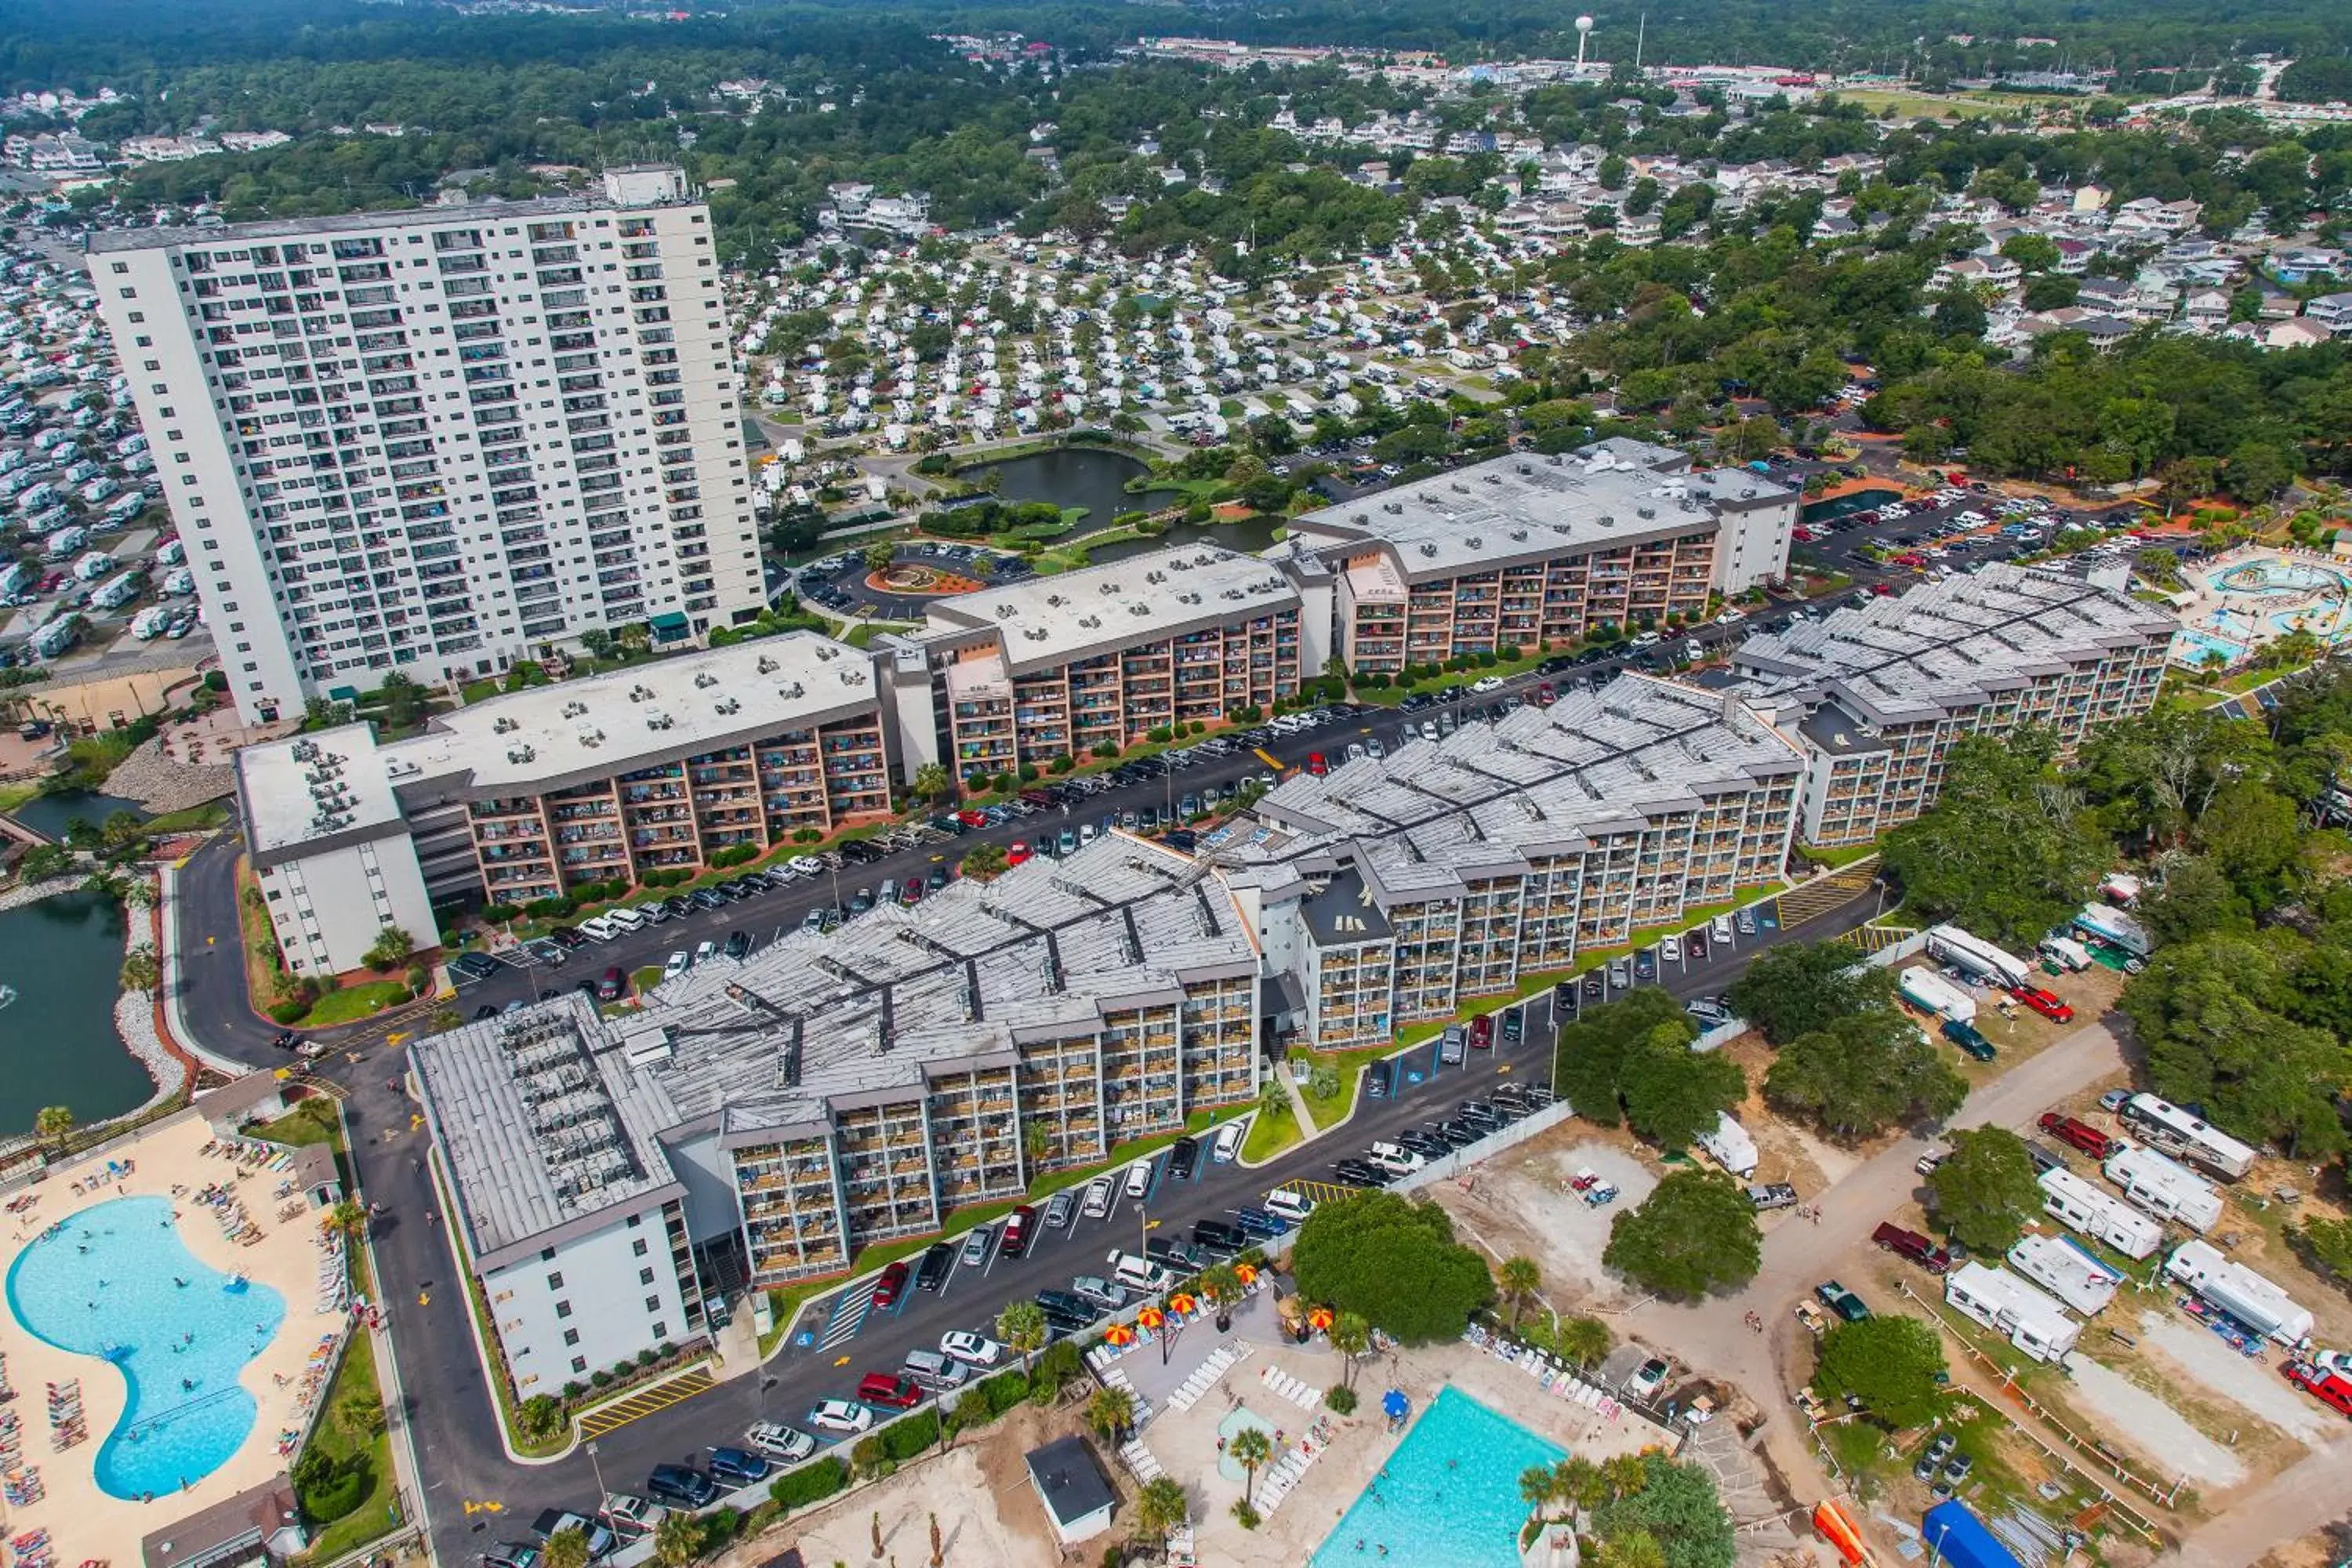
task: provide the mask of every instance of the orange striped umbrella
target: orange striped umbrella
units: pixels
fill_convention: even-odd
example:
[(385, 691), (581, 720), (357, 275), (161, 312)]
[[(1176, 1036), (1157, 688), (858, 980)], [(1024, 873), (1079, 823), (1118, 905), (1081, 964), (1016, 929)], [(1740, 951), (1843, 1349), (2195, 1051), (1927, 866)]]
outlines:
[(1179, 1293), (1170, 1298), (1168, 1304), (1170, 1310), (1181, 1316), (1188, 1316), (1198, 1310), (1198, 1304), (1194, 1298), (1188, 1294)]
[(1124, 1346), (1132, 1342), (1135, 1337), (1133, 1332), (1125, 1324), (1114, 1324), (1105, 1333), (1106, 1342), (1116, 1346)]
[(1335, 1321), (1333, 1312), (1327, 1307), (1317, 1307), (1310, 1311), (1307, 1321), (1310, 1329), (1318, 1331), (1328, 1331)]
[(1236, 1265), (1235, 1273), (1241, 1284), (1244, 1287), (1254, 1284), (1258, 1277), (1258, 1271), (1255, 1266), (1247, 1264)]
[(1165, 1323), (1165, 1316), (1158, 1307), (1146, 1307), (1138, 1314), (1137, 1323), (1145, 1330), (1156, 1330)]

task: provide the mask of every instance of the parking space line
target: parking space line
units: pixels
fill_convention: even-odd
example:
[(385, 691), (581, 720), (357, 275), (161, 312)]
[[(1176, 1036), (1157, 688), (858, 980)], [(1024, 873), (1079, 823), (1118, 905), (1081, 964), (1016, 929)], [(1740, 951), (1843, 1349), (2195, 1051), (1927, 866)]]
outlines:
[(860, 1330), (872, 1305), (874, 1290), (870, 1286), (861, 1291), (847, 1293), (837, 1302), (827, 1322), (817, 1347), (820, 1352), (832, 1351), (854, 1337)]
[(595, 1438), (635, 1420), (670, 1407), (716, 1386), (716, 1380), (707, 1367), (697, 1367), (680, 1375), (585, 1414), (578, 1421), (582, 1436)]

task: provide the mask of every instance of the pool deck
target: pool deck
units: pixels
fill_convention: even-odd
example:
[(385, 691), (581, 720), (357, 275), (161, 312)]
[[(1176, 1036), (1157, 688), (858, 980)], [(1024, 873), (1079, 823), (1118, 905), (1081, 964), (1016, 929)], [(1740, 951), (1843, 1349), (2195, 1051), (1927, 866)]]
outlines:
[[(2327, 554), (2287, 546), (2254, 545), (2235, 548), (2189, 568), (2186, 584), (2194, 602), (2177, 610), (2183, 636), (2175, 639), (2173, 661), (2193, 669), (2199, 668), (2201, 653), (2187, 651), (2223, 644), (2243, 650), (2228, 660), (2231, 668), (2293, 628), (2308, 629), (2325, 646), (2334, 647), (2352, 637), (2352, 603), (2347, 602), (2340, 584), (2352, 584), (2352, 563)], [(2229, 589), (2220, 581), (2231, 571), (2252, 563), (2270, 563), (2331, 575), (2339, 581), (2336, 589), (2317, 584), (2308, 590), (2271, 593)]]
[[(252, 1433), (226, 1463), (187, 1489), (144, 1503), (107, 1495), (94, 1480), (95, 1458), (123, 1412), (128, 1392), (121, 1375), (104, 1361), (55, 1348), (28, 1331), (10, 1310), (0, 1310), (0, 1342), (19, 1420), (21, 1463), (38, 1471), (44, 1493), (39, 1501), (5, 1510), (7, 1536), (46, 1527), (58, 1563), (101, 1561), (118, 1568), (139, 1568), (143, 1537), (268, 1480), (291, 1462), (277, 1449), (279, 1431), (304, 1425), (306, 1364), (321, 1340), (344, 1327), (345, 1312), (317, 1310), (321, 1229), (319, 1210), (282, 1223), (277, 1214), (299, 1199), (272, 1196), (285, 1173), (201, 1153), (215, 1134), (200, 1107), (106, 1146), (101, 1154), (53, 1167), (42, 1183), (21, 1190), (38, 1201), (8, 1218), (0, 1269), (6, 1269), (45, 1228), (118, 1196), (152, 1196), (176, 1201), (179, 1239), (202, 1264), (275, 1289), (285, 1299), (285, 1320), (267, 1348), (243, 1368), (239, 1380), (259, 1405)], [(52, 1452), (44, 1407), (45, 1385), (79, 1377), (89, 1436), (63, 1452)], [(213, 1183), (233, 1191), (263, 1238), (250, 1245), (233, 1243), (194, 1192)], [(119, 1183), (100, 1178), (109, 1159), (133, 1163), (134, 1171)], [(323, 1395), (323, 1379), (313, 1379), (309, 1399)]]
[[(1339, 1359), (1320, 1339), (1307, 1346), (1271, 1343), (1239, 1321), (1230, 1340), (1250, 1343), (1252, 1350), (1190, 1411), (1171, 1412), (1154, 1396), (1155, 1414), (1140, 1437), (1169, 1475), (1183, 1482), (1191, 1503), (1198, 1559), (1203, 1564), (1253, 1562), (1306, 1563), (1403, 1440), (1403, 1433), (1391, 1433), (1380, 1410), (1383, 1393), (1394, 1387), (1408, 1395), (1416, 1419), (1446, 1386), (1454, 1388), (1568, 1450), (1597, 1460), (1657, 1447), (1674, 1452), (1681, 1437), (1627, 1409), (1612, 1420), (1547, 1394), (1520, 1370), (1464, 1342), (1422, 1347), (1360, 1360), (1353, 1381), (1360, 1406), (1349, 1418), (1307, 1412), (1266, 1386), (1260, 1370), (1270, 1365), (1318, 1390), (1339, 1382)], [(1242, 1530), (1230, 1512), (1243, 1488), (1218, 1474), (1216, 1430), (1235, 1399), (1285, 1434), (1278, 1456), (1319, 1418), (1331, 1435), (1297, 1485), (1254, 1531)], [(1182, 1337), (1178, 1375), (1204, 1359), (1217, 1336), (1195, 1329)]]

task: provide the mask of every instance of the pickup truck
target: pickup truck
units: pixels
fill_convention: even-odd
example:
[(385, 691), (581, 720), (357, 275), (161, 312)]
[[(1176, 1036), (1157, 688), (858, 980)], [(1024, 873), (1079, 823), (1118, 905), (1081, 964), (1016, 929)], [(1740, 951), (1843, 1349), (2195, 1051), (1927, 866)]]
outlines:
[(1796, 1304), (1794, 1314), (1799, 1321), (1813, 1335), (1819, 1336), (1826, 1332), (1827, 1321), (1820, 1308), (1811, 1300), (1801, 1300)]
[(1939, 1030), (1946, 1038), (1972, 1058), (1980, 1061), (1990, 1061), (1995, 1058), (1996, 1051), (1990, 1041), (1970, 1023), (1952, 1018), (1943, 1023)]
[(1880, 1223), (1874, 1231), (1873, 1241), (1879, 1247), (1917, 1263), (1932, 1274), (1942, 1275), (1949, 1269), (1952, 1261), (1947, 1250), (1935, 1245), (1928, 1237), (1889, 1223)]
[(2077, 1119), (2056, 1112), (2045, 1112), (2037, 1121), (2040, 1129), (2095, 1160), (2103, 1161), (2125, 1146), (2118, 1141)]
[(1845, 1322), (1859, 1322), (1870, 1317), (1870, 1310), (1862, 1300), (1835, 1280), (1824, 1280), (1815, 1287), (1815, 1295), (1822, 1306)]

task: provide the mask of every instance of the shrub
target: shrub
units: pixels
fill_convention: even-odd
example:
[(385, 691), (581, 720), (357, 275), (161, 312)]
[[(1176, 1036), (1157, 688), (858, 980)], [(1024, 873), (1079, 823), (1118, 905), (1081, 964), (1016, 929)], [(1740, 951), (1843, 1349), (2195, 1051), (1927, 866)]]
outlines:
[(1057, 1390), (1079, 1374), (1082, 1364), (1081, 1352), (1076, 1342), (1066, 1340), (1056, 1340), (1045, 1347), (1039, 1354), (1033, 1381), (1045, 1384)]
[(532, 918), (546, 919), (559, 918), (570, 914), (572, 907), (568, 900), (561, 898), (551, 898), (531, 900), (523, 907), (525, 913)]
[(660, 1357), (661, 1352), (651, 1347), (645, 1347), (638, 1352), (635, 1358), (638, 1366), (646, 1367), (653, 1365)]
[(793, 842), (803, 844), (814, 843), (819, 841), (823, 836), (819, 830), (810, 827), (803, 827), (795, 831), (793, 837)]
[(509, 904), (494, 903), (484, 906), (480, 912), (481, 917), (487, 923), (500, 924), (517, 918), (524, 912), (520, 907)]
[(408, 969), (404, 976), (404, 984), (412, 996), (423, 996), (431, 984), (431, 971), (424, 965), (416, 965)]
[(983, 1380), (971, 1388), (958, 1404), (959, 1414), (971, 1407), (976, 1400), (991, 1419), (1019, 1405), (1027, 1396), (1029, 1379), (1021, 1370), (1012, 1370)]
[(1356, 1408), (1358, 1401), (1355, 1391), (1344, 1385), (1335, 1385), (1326, 1391), (1325, 1399), (1326, 1405), (1336, 1414), (1342, 1415), (1351, 1415)]
[(284, 1026), (293, 1026), (308, 1014), (309, 1003), (297, 999), (274, 1003), (267, 1008), (268, 1015), (273, 1021)]
[(601, 1390), (610, 1385), (614, 1379), (614, 1375), (610, 1371), (599, 1369), (591, 1373), (590, 1381), (595, 1388)]
[(940, 1436), (940, 1421), (935, 1409), (926, 1408), (894, 1424), (880, 1434), (883, 1451), (889, 1459), (901, 1462), (917, 1457), (937, 1444)]
[(742, 864), (757, 857), (761, 850), (756, 844), (743, 843), (727, 846), (713, 852), (709, 858), (710, 867), (721, 868)]
[(770, 1495), (773, 1502), (787, 1512), (793, 1508), (804, 1507), (835, 1494), (846, 1487), (850, 1477), (846, 1467), (837, 1456), (829, 1456), (779, 1476), (771, 1485)]
[(1255, 1531), (1261, 1521), (1261, 1514), (1245, 1500), (1236, 1500), (1231, 1510), (1232, 1516), (1243, 1529)]
[(294, 1477), (299, 1499), (305, 1512), (315, 1522), (323, 1524), (341, 1518), (354, 1511), (368, 1494), (373, 1477), (365, 1453), (356, 1452), (337, 1462), (314, 1448), (297, 1466)]

